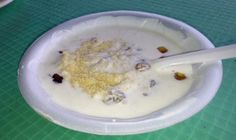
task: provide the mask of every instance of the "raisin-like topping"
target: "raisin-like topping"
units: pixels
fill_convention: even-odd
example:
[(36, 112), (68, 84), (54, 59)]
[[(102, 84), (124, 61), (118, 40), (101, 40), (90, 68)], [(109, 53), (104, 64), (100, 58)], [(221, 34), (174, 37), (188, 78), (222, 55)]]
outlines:
[(163, 46), (161, 46), (157, 48), (161, 53), (165, 53), (169, 50)]
[(145, 62), (140, 62), (142, 63), (139, 63), (135, 65), (135, 69), (141, 72), (147, 70), (151, 68), (151, 65)]
[(176, 72), (174, 76), (176, 80), (183, 80), (187, 78), (185, 74), (178, 72)]
[(110, 91), (109, 90), (108, 95), (105, 96), (103, 100), (104, 103), (108, 105), (115, 104), (122, 102), (125, 103), (125, 100), (126, 96), (125, 95), (122, 91), (118, 90), (114, 90), (114, 89)]
[(150, 80), (150, 84), (149, 87), (151, 88), (157, 85), (157, 82), (154, 80)]
[(63, 79), (63, 77), (56, 73), (54, 75), (53, 73), (52, 79), (53, 77), (53, 82), (58, 83), (62, 83)]

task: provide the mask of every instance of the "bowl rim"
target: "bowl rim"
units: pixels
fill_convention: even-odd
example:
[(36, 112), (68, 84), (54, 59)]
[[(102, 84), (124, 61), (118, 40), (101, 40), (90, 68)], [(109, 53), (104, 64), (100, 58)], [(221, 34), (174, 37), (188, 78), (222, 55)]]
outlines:
[[(213, 82), (206, 87), (202, 91), (206, 92), (207, 94), (201, 96), (191, 105), (191, 109), (187, 109), (177, 112), (170, 114), (171, 116), (164, 118), (157, 117), (159, 114), (150, 115), (148, 119), (123, 119), (109, 118), (103, 119), (99, 117), (93, 117), (79, 114), (74, 112), (60, 107), (54, 104), (49, 100), (44, 101), (44, 105), (39, 103), (43, 103), (38, 99), (43, 97), (39, 95), (33, 97), (31, 92), (40, 91), (40, 87), (33, 87), (38, 89), (36, 90), (31, 87), (32, 82), (30, 82), (27, 69), (26, 68), (29, 62), (34, 55), (37, 51), (40, 45), (50, 36), (55, 32), (59, 30), (65, 29), (80, 22), (96, 18), (103, 16), (126, 16), (147, 17), (159, 19), (169, 22), (182, 27), (192, 33), (197, 35), (200, 40), (209, 48), (214, 48), (214, 46), (204, 35), (194, 28), (181, 21), (168, 17), (152, 13), (137, 11), (120, 10), (118, 11), (109, 11), (97, 13), (87, 15), (78, 17), (67, 21), (51, 29), (38, 38), (27, 50), (24, 54), (19, 65), (18, 74), (18, 85), (20, 89), (22, 96), (31, 107), (42, 116), (53, 122), (57, 124), (65, 127), (71, 129), (83, 132), (104, 135), (120, 135), (135, 134), (153, 131), (156, 130), (173, 125), (186, 119), (190, 117), (198, 112), (204, 107), (208, 104), (215, 95), (221, 83), (223, 70), (221, 61), (214, 62), (212, 65), (212, 70), (210, 74)], [(175, 108), (181, 107), (186, 104), (178, 104)], [(171, 108), (173, 111), (174, 107)]]

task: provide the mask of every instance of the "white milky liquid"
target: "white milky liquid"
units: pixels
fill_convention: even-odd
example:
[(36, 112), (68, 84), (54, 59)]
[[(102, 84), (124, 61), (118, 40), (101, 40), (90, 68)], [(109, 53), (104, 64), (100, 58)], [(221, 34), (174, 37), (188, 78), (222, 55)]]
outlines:
[[(193, 81), (191, 76), (192, 72), (192, 65), (185, 65), (163, 69), (153, 68), (145, 72), (132, 72), (133, 80), (124, 83), (122, 88), (125, 90), (126, 98), (126, 104), (122, 103), (110, 105), (104, 104), (101, 100), (92, 98), (78, 88), (73, 88), (65, 79), (62, 84), (55, 84), (49, 75), (55, 73), (59, 72), (57, 66), (60, 60), (60, 55), (57, 51), (64, 50), (68, 50), (72, 51), (78, 48), (80, 43), (85, 40), (95, 37), (101, 40), (122, 40), (131, 44), (132, 49), (140, 49), (141, 57), (147, 59), (151, 59), (158, 58), (163, 55), (169, 55), (182, 52), (181, 47), (178, 43), (175, 42), (171, 39), (156, 32), (152, 31), (124, 25), (113, 25), (105, 27), (95, 26), (90, 29), (82, 31), (78, 30), (70, 30), (74, 34), (67, 38), (65, 37), (63, 41), (57, 44), (46, 52), (41, 61), (42, 61), (39, 67), (39, 73), (38, 77), (42, 86), (46, 93), (50, 95), (51, 100), (63, 107), (83, 114), (102, 117), (125, 118), (130, 118), (145, 115), (158, 110), (169, 105), (187, 93)], [(174, 79), (174, 73), (178, 71), (187, 74), (187, 79), (181, 81)], [(165, 46), (169, 51), (164, 54), (160, 53), (157, 49), (158, 46)], [(149, 89), (148, 84), (151, 79), (156, 81), (157, 85)], [(143, 93), (148, 93), (148, 96), (144, 96)]]

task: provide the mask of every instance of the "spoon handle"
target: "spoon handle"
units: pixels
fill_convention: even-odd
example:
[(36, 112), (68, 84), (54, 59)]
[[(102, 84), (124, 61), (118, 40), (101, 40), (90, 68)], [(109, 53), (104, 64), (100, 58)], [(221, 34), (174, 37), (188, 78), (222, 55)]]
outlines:
[(214, 61), (236, 57), (236, 44), (231, 44), (233, 45), (224, 46), (216, 48), (209, 49), (197, 51), (181, 54), (179, 54), (163, 58), (159, 59), (152, 60), (151, 63), (157, 67), (162, 67), (175, 65), (184, 64), (191, 64), (205, 62)]

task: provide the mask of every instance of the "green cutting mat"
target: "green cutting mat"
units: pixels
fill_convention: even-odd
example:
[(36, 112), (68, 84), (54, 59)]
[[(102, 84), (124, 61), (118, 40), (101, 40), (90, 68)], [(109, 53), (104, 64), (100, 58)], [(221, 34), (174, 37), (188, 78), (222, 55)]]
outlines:
[(236, 59), (227, 60), (223, 62), (224, 70), (224, 76), (222, 85), (215, 98), (211, 101), (209, 105), (196, 115), (187, 120), (168, 128), (153, 132), (143, 134), (123, 136), (100, 136), (73, 131), (54, 124), (41, 117), (30, 108), (23, 99), (17, 86), (17, 70), (19, 61), (25, 50), (29, 47), (32, 42), (49, 29), (69, 19), (95, 12), (124, 9), (133, 10), (147, 11), (172, 17), (183, 21), (195, 27), (203, 33), (217, 46), (236, 43), (236, 0), (230, 0), (225, 1), (221, 0), (190, 0), (186, 1), (182, 0), (165, 0), (161, 1), (151, 0), (86, 0), (16, 0), (8, 6), (0, 9), (0, 139), (9, 140), (7, 139), (22, 140), (42, 140), (69, 140), (92, 139), (107, 140), (114, 139), (119, 140), (124, 139), (147, 140), (151, 139), (172, 140), (231, 140), (236, 139)]

